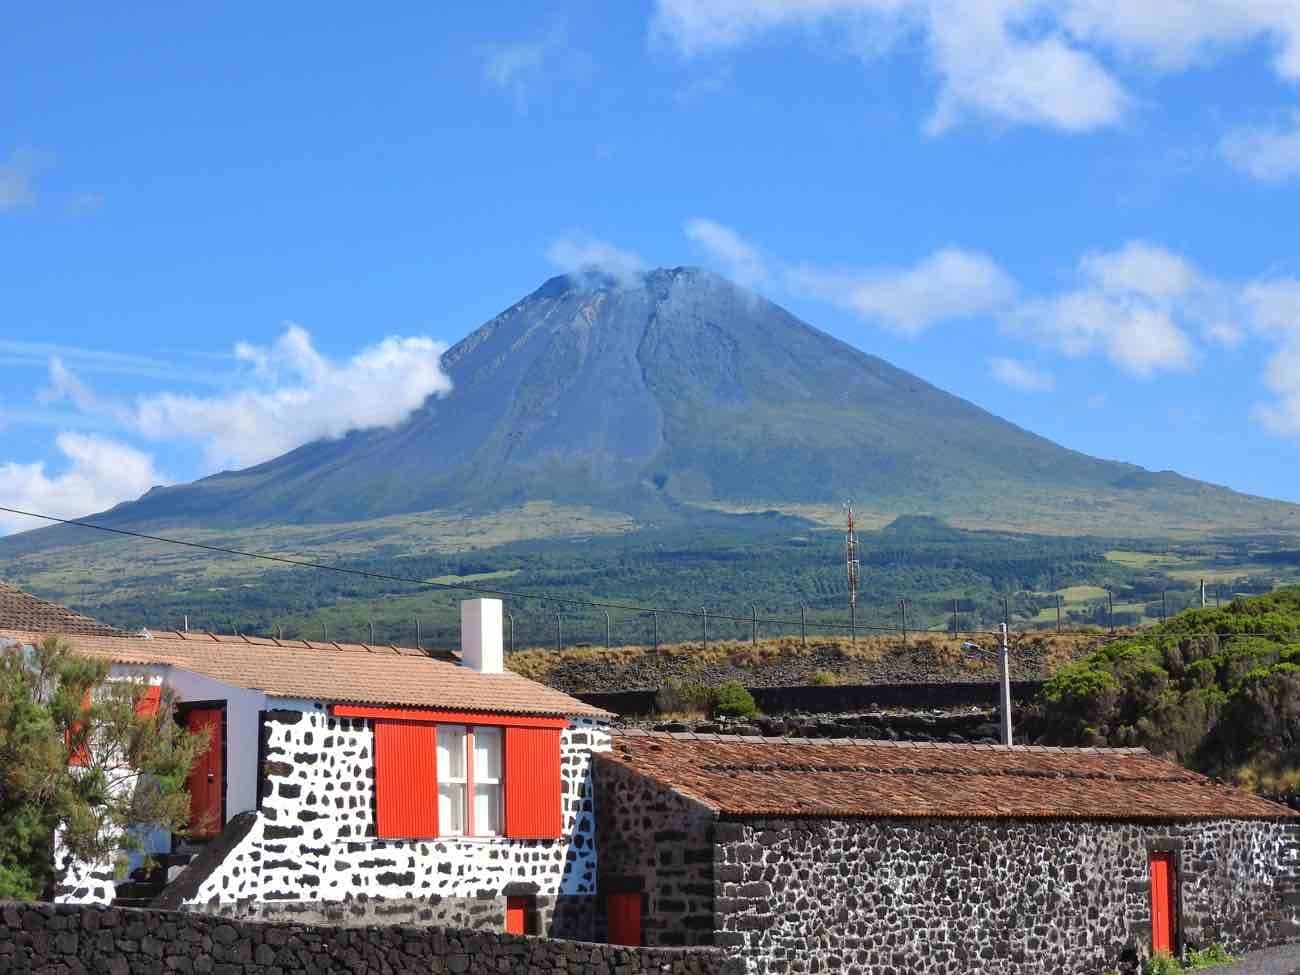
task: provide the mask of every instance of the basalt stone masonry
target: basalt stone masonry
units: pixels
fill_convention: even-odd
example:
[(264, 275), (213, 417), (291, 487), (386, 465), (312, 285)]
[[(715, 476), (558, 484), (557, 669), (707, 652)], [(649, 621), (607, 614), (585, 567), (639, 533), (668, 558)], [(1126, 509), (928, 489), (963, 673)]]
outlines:
[[(717, 945), (740, 951), (756, 972), (926, 973), (958, 975), (989, 970), (1008, 974), (1093, 972), (1132, 967), (1147, 954), (1151, 933), (1148, 862), (1151, 851), (1174, 850), (1178, 865), (1182, 941), (1188, 948), (1219, 943), (1236, 953), (1297, 937), (1297, 827), (1265, 822), (1235, 821), (1146, 825), (1082, 821), (896, 820), (770, 820), (717, 824)], [(1283, 884), (1274, 879), (1278, 862), (1291, 863)]]
[(389, 926), (338, 929), (311, 925), (231, 921), (192, 913), (106, 908), (101, 906), (0, 903), (0, 971), (8, 973), (104, 973), (108, 975), (154, 975), (165, 972), (187, 975), (336, 975), (508, 975), (528, 973), (588, 975), (739, 975), (744, 965), (708, 949), (663, 949), (629, 948), (483, 932)]
[(605, 723), (576, 717), (561, 734), (562, 840), (447, 838), (424, 840), (381, 840), (376, 837), (374, 790), (374, 734), (367, 720), (331, 717), (319, 703), (306, 710), (267, 711), (262, 715), (262, 762), (260, 807), (255, 824), (199, 883), (181, 876), (194, 892), (177, 906), (223, 916), (276, 917), (287, 907), (335, 923), (375, 923), (381, 920), (478, 929), (502, 929), (507, 896), (531, 896), (535, 930), (552, 936), (591, 938), (597, 878), (591, 754), (609, 748)]
[[(1159, 941), (1177, 950), (1220, 944), (1233, 953), (1300, 939), (1300, 819), (1288, 809), (1198, 775), (1139, 749), (1073, 749), (790, 739), (624, 731), (595, 763), (601, 889), (640, 892), (644, 944), (710, 944), (736, 953), (753, 973), (845, 972), (849, 975), (937, 975), (1135, 972)], [(1153, 931), (1153, 897), (1169, 890), (1171, 923)], [(1157, 887), (1152, 864), (1169, 858), (1172, 883)]]

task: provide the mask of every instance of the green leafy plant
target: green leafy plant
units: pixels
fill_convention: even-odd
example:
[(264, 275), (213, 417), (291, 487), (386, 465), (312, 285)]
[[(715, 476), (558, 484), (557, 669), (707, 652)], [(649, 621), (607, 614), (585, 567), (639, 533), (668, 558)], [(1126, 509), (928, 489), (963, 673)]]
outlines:
[(1211, 968), (1231, 963), (1236, 960), (1234, 956), (1227, 952), (1223, 945), (1215, 943), (1204, 949), (1189, 951), (1184, 960), (1184, 968), (1191, 970)]
[(739, 717), (753, 717), (761, 713), (751, 693), (740, 682), (730, 681), (717, 686), (713, 693), (710, 712), (716, 716)]
[(1144, 967), (1144, 975), (1179, 975), (1182, 969), (1177, 959), (1167, 952), (1160, 951), (1153, 954), (1147, 961)]
[(79, 861), (121, 864), (126, 854), (142, 849), (145, 830), (181, 831), (190, 812), (185, 780), (207, 743), (205, 737), (184, 732), (171, 717), (171, 700), (165, 695), (154, 713), (139, 707), (148, 687), (142, 679), (108, 680), (108, 663), (77, 655), (67, 638), (52, 636), (31, 648), (16, 643), (0, 649), (0, 898), (33, 899), (48, 890), (55, 880), (55, 836), (62, 852)]

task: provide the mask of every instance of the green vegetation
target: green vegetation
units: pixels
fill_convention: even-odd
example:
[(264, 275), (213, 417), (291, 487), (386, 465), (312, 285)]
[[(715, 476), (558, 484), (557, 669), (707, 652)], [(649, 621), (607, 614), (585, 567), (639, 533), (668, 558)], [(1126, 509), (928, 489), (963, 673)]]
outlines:
[(1178, 975), (1182, 971), (1182, 967), (1177, 960), (1170, 953), (1161, 951), (1153, 954), (1147, 961), (1144, 967), (1144, 975)]
[(750, 692), (739, 682), (732, 681), (714, 685), (680, 681), (673, 681), (661, 690), (657, 697), (657, 706), (660, 713), (666, 715), (690, 716), (705, 714), (711, 717), (734, 717), (747, 718), (754, 717), (761, 713)]
[(1294, 787), (1300, 767), (1300, 587), (1290, 587), (1262, 596), (1236, 600), (1224, 608), (1187, 611), (1161, 625), (1106, 645), (1060, 669), (1045, 687), (1030, 725), (1049, 741), (1062, 744), (1139, 745), (1161, 753), (1169, 752), (1201, 772), (1230, 777), (1262, 791), (1285, 791)]
[[(65, 638), (49, 637), (30, 655), (13, 646), (0, 651), (0, 898), (33, 899), (48, 891), (54, 879), (53, 843), (58, 830), (64, 849), (80, 860), (119, 862), (124, 853), (142, 848), (141, 836), (129, 826), (178, 830), (184, 827), (190, 809), (184, 782), (206, 741), (181, 729), (172, 718), (169, 699), (153, 715), (137, 714), (137, 705), (146, 691), (143, 681), (115, 680), (106, 684), (107, 664), (78, 656)], [(84, 706), (85, 697), (93, 692), (90, 705)]]
[(1187, 970), (1194, 970), (1211, 968), (1231, 963), (1236, 960), (1222, 945), (1216, 943), (1206, 948), (1187, 952), (1183, 966)]

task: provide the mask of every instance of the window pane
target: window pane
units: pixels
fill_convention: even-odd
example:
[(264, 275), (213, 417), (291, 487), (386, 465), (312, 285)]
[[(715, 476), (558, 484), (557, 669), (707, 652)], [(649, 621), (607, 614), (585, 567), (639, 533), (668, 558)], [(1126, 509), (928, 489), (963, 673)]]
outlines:
[(439, 832), (443, 835), (458, 835), (464, 833), (465, 785), (460, 783), (439, 783)]
[(500, 820), (500, 800), (501, 786), (496, 784), (480, 784), (475, 786), (474, 824), (477, 835), (497, 835), (501, 833)]
[(499, 728), (478, 727), (474, 733), (474, 749), (475, 753), (474, 776), (476, 781), (496, 781), (500, 780), (501, 762), (501, 732)]
[(440, 782), (446, 781), (465, 780), (465, 770), (466, 731), (464, 727), (454, 726), (439, 726), (437, 732), (438, 760), (438, 778)]

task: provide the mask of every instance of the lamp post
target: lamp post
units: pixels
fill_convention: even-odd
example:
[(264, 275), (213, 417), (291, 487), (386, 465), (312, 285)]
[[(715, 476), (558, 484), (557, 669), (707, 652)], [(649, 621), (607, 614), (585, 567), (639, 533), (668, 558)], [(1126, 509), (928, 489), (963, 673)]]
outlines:
[[(1013, 743), (1011, 699), (1009, 660), (1009, 644), (1007, 623), (1000, 624), (998, 654), (1000, 674), (1000, 719), (1001, 741), (1003, 746), (1010, 747)], [(990, 652), (975, 643), (967, 641), (962, 644), (963, 649), (974, 650), (984, 653)]]

